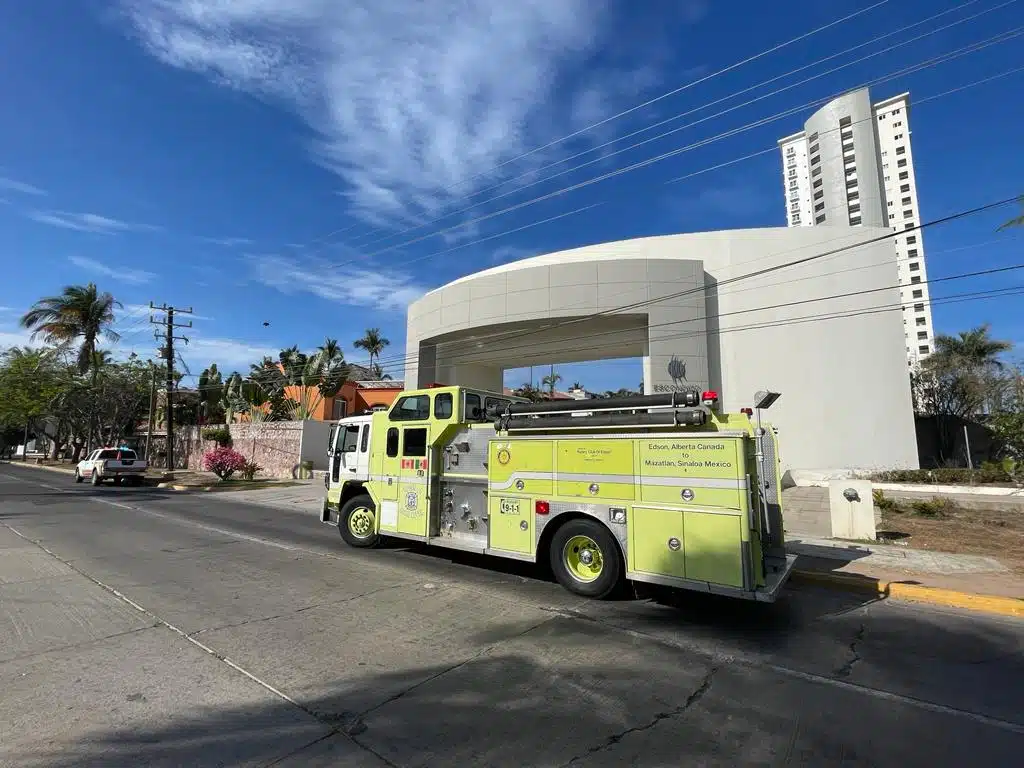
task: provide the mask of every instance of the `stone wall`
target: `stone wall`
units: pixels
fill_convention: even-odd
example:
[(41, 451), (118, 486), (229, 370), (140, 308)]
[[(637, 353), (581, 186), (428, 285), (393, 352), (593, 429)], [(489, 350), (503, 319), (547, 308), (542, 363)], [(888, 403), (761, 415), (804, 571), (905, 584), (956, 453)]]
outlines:
[[(254, 424), (234, 424), (230, 426), (233, 448), (244, 456), (260, 465), (262, 470), (257, 477), (289, 478), (298, 476), (303, 426), (301, 421)], [(188, 469), (202, 470), (202, 458), (205, 452), (215, 447), (215, 443), (201, 439), (194, 442), (188, 461)]]

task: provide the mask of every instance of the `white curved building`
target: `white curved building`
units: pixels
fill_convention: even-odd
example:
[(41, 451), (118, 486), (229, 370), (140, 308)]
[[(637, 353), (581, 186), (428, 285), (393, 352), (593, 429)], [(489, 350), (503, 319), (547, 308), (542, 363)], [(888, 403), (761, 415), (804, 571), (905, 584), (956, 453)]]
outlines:
[[(786, 469), (862, 469), (918, 466), (899, 287), (889, 239), (867, 243), (892, 231), (878, 227), (822, 226), (754, 229), (660, 236), (598, 244), (526, 259), (466, 276), (428, 293), (408, 308), (406, 387), (438, 382), (502, 389), (504, 369), (628, 357), (644, 358), (644, 386), (648, 393), (695, 387), (718, 390), (724, 409), (733, 410), (749, 405), (755, 390), (769, 388), (783, 393), (770, 415), (783, 434), (783, 459)], [(846, 247), (850, 248), (794, 266), (778, 267)], [(754, 278), (746, 275), (775, 268)]]

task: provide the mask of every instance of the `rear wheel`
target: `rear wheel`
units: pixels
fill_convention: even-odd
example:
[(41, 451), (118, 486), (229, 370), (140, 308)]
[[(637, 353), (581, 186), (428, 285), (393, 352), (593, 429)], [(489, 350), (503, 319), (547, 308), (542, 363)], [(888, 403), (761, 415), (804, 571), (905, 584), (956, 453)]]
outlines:
[(367, 548), (375, 546), (379, 543), (380, 537), (376, 530), (376, 515), (375, 506), (370, 496), (365, 494), (361, 494), (350, 499), (342, 505), (339, 514), (339, 531), (341, 536), (347, 544), (354, 547)]
[(91, 484), (94, 486), (98, 486), (102, 483), (102, 478), (97, 470), (93, 470), (91, 477)]
[(608, 597), (620, 584), (622, 577), (622, 563), (618, 545), (611, 533), (599, 522), (586, 519), (576, 519), (566, 523), (557, 530), (551, 540), (549, 551), (550, 563), (555, 577), (560, 584), (569, 591), (582, 596), (598, 599)]

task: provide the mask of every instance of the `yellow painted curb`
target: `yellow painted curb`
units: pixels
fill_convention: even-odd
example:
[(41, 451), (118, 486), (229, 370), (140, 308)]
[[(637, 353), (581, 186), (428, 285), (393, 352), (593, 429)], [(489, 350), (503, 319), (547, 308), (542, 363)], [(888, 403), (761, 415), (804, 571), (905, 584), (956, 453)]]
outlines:
[(798, 581), (817, 584), (847, 591), (862, 592), (879, 596), (1013, 617), (1024, 617), (1024, 599), (999, 596), (969, 593), (896, 581), (885, 581), (865, 576), (797, 570), (790, 577)]

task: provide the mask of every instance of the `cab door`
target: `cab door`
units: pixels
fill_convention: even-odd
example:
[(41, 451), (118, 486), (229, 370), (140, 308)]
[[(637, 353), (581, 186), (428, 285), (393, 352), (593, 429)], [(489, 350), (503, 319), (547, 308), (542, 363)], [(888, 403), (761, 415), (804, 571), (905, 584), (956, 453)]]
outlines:
[(381, 506), (379, 511), (380, 529), (384, 532), (399, 532), (398, 500), (400, 469), (401, 428), (397, 426), (390, 426), (386, 429), (384, 450), (374, 449), (374, 457), (372, 462), (374, 487)]
[(421, 426), (404, 426), (401, 430), (401, 452), (399, 466), (398, 501), (398, 532), (410, 535), (426, 537), (427, 533), (429, 501), (429, 461), (428, 454), (429, 432), (427, 425)]

